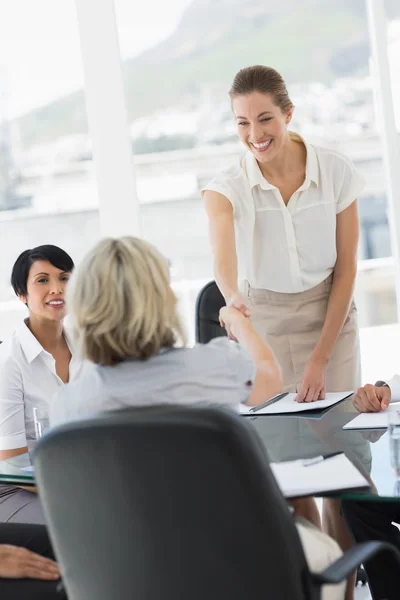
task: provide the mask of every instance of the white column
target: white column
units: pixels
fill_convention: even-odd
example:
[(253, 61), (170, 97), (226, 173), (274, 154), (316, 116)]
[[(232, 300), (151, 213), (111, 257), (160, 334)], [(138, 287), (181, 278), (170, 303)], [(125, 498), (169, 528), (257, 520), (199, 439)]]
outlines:
[(134, 173), (133, 157), (130, 138), (122, 77), (121, 63), (114, 4), (113, 0), (75, 0), (79, 30), (85, 81), (85, 95), (89, 129), (92, 141), (95, 170), (98, 186), (101, 235), (119, 236), (128, 234), (135, 235), (140, 234), (139, 210)]
[(392, 251), (395, 263), (396, 275), (397, 311), (400, 320), (400, 143), (399, 136), (396, 130), (394, 109), (388, 53), (388, 23), (383, 0), (367, 0), (368, 18), (371, 44), (372, 66), (372, 73), (374, 81), (378, 125), (381, 134), (383, 147), (383, 157), (387, 183), (387, 192), (389, 215), (389, 221)]

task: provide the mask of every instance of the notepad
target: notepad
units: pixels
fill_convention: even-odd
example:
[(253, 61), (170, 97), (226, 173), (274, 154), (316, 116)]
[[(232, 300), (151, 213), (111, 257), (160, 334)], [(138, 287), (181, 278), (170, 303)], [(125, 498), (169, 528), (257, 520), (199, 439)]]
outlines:
[(351, 396), (354, 392), (348, 391), (344, 392), (326, 393), (326, 399), (308, 403), (304, 402), (300, 403), (293, 401), (297, 394), (293, 393), (290, 393), (280, 400), (264, 408), (254, 412), (250, 410), (251, 407), (241, 404), (240, 407), (240, 414), (246, 416), (255, 416), (275, 414), (296, 413), (313, 410), (323, 410), (336, 404)]
[(343, 453), (309, 466), (304, 466), (303, 459), (270, 464), (271, 469), (285, 498), (292, 498), (308, 496), (317, 496), (330, 495), (344, 491), (366, 490), (370, 487), (368, 481)]
[(21, 470), (25, 472), (27, 474), (34, 474), (34, 468), (31, 464), (31, 466), (21, 467)]
[(396, 403), (391, 405), (384, 411), (368, 413), (361, 413), (345, 425), (344, 424), (343, 429), (387, 429), (388, 425), (388, 417), (389, 413), (394, 412), (400, 411), (400, 404)]

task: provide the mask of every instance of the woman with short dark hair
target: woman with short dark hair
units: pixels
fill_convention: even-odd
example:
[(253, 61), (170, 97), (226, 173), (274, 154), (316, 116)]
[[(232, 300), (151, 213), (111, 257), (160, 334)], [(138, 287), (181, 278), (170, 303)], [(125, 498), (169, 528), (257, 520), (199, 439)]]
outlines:
[[(36, 442), (34, 422), (34, 407), (47, 409), (54, 395), (62, 386), (80, 375), (84, 363), (76, 357), (66, 336), (63, 323), (66, 312), (64, 296), (66, 286), (74, 266), (72, 259), (65, 251), (55, 245), (44, 245), (22, 252), (12, 268), (11, 283), (17, 296), (27, 306), (28, 316), (11, 337), (0, 346), (0, 460), (5, 460), (32, 450)], [(14, 486), (0, 486), (0, 521), (44, 523), (38, 496)]]

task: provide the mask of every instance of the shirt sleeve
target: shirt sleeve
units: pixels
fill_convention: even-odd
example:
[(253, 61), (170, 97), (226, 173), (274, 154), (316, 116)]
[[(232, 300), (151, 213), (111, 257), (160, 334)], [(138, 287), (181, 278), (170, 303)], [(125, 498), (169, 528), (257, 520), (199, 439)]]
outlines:
[(256, 373), (256, 365), (248, 352), (238, 343), (228, 339), (227, 337), (219, 337), (208, 343), (214, 346), (221, 346), (220, 350), (225, 350), (227, 353), (227, 358), (231, 375), (237, 383), (239, 399), (239, 403), (246, 403), (252, 390), (253, 385)]
[(214, 191), (220, 193), (228, 199), (232, 206), (235, 212), (236, 207), (235, 196), (234, 192), (231, 186), (225, 181), (217, 177), (215, 178), (204, 187), (200, 191), (201, 197), (203, 197), (205, 191), (209, 190), (210, 191)]
[(384, 384), (388, 385), (391, 391), (391, 402), (393, 402), (400, 401), (400, 376), (398, 375), (394, 375), (390, 380), (383, 382)]
[(25, 427), (25, 411), (23, 387), (22, 376), (19, 366), (14, 360), (9, 359), (0, 364), (0, 450), (7, 450), (21, 448), (27, 446)]
[(357, 199), (358, 199), (365, 185), (365, 180), (357, 170), (349, 159), (343, 158), (342, 182), (340, 188), (336, 209), (336, 214), (338, 214), (344, 210), (349, 206)]

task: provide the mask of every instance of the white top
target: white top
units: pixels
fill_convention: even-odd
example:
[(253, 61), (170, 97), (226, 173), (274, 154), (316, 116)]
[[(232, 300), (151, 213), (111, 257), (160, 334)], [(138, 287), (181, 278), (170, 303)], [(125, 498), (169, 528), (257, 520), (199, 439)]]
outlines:
[(221, 336), (204, 345), (199, 344), (192, 348), (171, 349), (162, 351), (156, 356), (147, 361), (128, 360), (120, 363), (113, 367), (92, 365), (82, 378), (61, 388), (50, 408), (50, 424), (54, 425), (69, 421), (92, 416), (100, 412), (138, 406), (149, 406), (157, 404), (180, 404), (205, 403), (223, 406), (238, 410), (240, 403), (247, 400), (255, 374), (255, 366), (249, 354), (236, 343)]
[(212, 190), (225, 196), (233, 205), (239, 284), (246, 279), (252, 287), (284, 293), (297, 293), (314, 287), (331, 275), (336, 262), (336, 216), (358, 198), (364, 186), (364, 181), (349, 159), (337, 152), (308, 144), (299, 135), (290, 132), (292, 139), (304, 142), (307, 151), (306, 174), (305, 181), (292, 196), (286, 206), (278, 189), (264, 178), (256, 160), (249, 150), (238, 164), (221, 172), (201, 191)]
[[(63, 382), (56, 373), (55, 361), (52, 355), (43, 349), (41, 345), (24, 322), (23, 322), (8, 341), (3, 342), (0, 346), (0, 450), (20, 448), (27, 446), (31, 451), (36, 443), (33, 412), (34, 407), (45, 407), (49, 405), (55, 393), (65, 386)], [(69, 377), (71, 382), (83, 373), (84, 363), (74, 353), (69, 345), (72, 356), (69, 368)]]
[(390, 380), (383, 382), (376, 382), (380, 384), (384, 383), (390, 387), (391, 393), (391, 402), (400, 402), (400, 375), (395, 374)]

